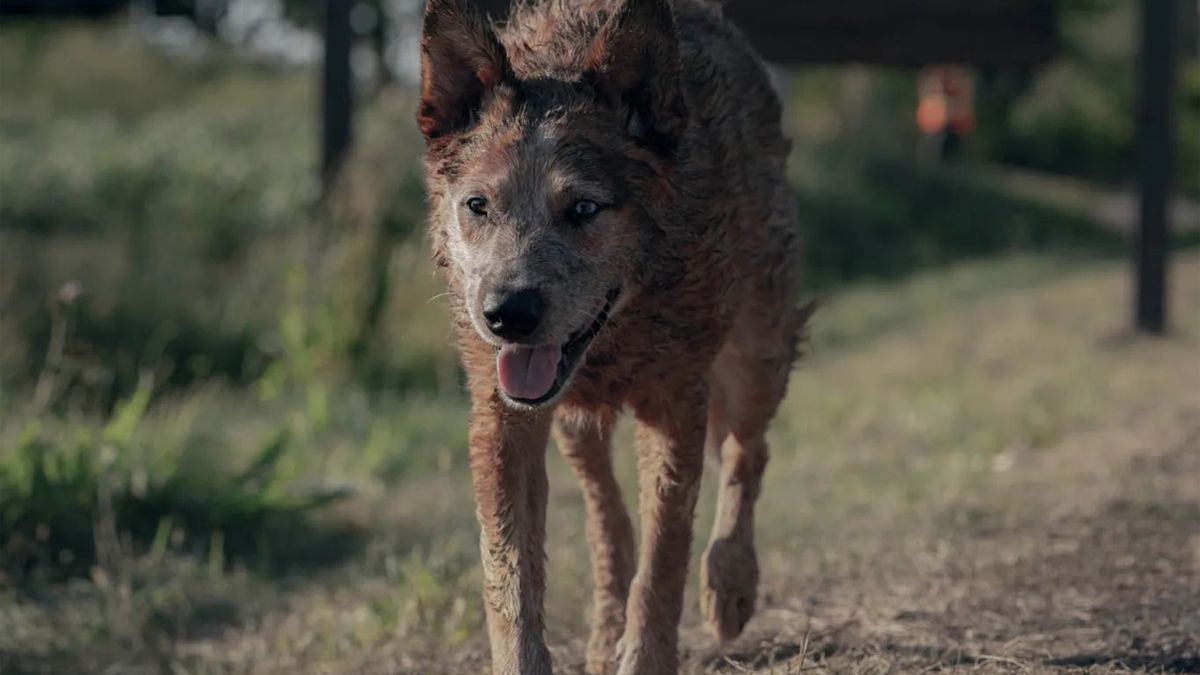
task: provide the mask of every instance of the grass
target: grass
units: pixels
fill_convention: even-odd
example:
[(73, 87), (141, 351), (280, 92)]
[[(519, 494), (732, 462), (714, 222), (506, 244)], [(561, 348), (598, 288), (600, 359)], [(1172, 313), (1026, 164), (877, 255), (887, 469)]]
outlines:
[[(466, 407), (448, 334), (447, 308), (421, 238), (424, 216), (409, 95), (385, 92), (361, 106), (358, 151), (328, 211), (313, 210), (312, 78), (243, 66), (220, 54), (184, 64), (152, 54), (120, 23), (80, 26), (6, 25), (0, 33), (0, 593), (0, 673), (476, 673), (483, 668), (477, 541), (465, 461)], [(995, 635), (1025, 635), (1038, 622), (1000, 596), (1037, 602), (1007, 578), (1028, 570), (1037, 590), (1089, 588), (1117, 607), (1133, 602), (1094, 581), (1125, 572), (1042, 555), (1068, 541), (1118, 560), (1147, 545), (1172, 566), (1196, 498), (1184, 486), (1196, 437), (1186, 367), (1199, 356), (1200, 257), (1183, 252), (1175, 288), (1177, 335), (1160, 342), (1123, 338), (1127, 289), (1120, 237), (1092, 226), (1085, 210), (1018, 198), (955, 170), (917, 169), (899, 160), (836, 151), (837, 91), (804, 91), (796, 178), (806, 223), (809, 284), (822, 300), (809, 351), (773, 431), (774, 458), (761, 511), (765, 607), (746, 639), (719, 653), (698, 632), (691, 598), (685, 632), (689, 669), (703, 673), (820, 667), (842, 673), (967, 664), (983, 670), (1009, 659), (1049, 668), (1045, 659), (961, 636), (995, 613)], [(578, 665), (589, 593), (578, 489), (558, 458), (551, 460), (550, 640), (566, 673)], [(1190, 643), (1099, 608), (1096, 620), (1151, 645), (1139, 652), (1111, 642), (1040, 647), (1067, 662), (1103, 666), (1118, 656), (1149, 669), (1189, 658)], [(1155, 606), (1165, 617), (1192, 597), (1166, 573), (1137, 569), (1142, 587), (1180, 600)], [(944, 610), (948, 624), (918, 629), (898, 617)], [(938, 608), (930, 597), (984, 597), (990, 606)], [(887, 77), (893, 99), (912, 95), (907, 78)], [(634, 486), (632, 453), (621, 452), (622, 482)], [(711, 518), (711, 485), (706, 485), (697, 531)], [(837, 84), (827, 72), (805, 86)], [(1125, 537), (1102, 538), (1109, 523)]]
[[(312, 116), (315, 80), (306, 73), (261, 70), (220, 60), (181, 64), (153, 54), (122, 24), (49, 29), (34, 25), (5, 26), (0, 61), (10, 71), (0, 78), (0, 239), (0, 312), (0, 386), (19, 389), (42, 372), (56, 319), (47, 304), (69, 283), (81, 291), (80, 300), (62, 312), (72, 327), (63, 376), (79, 399), (63, 405), (109, 414), (119, 400), (132, 395), (144, 369), (156, 371), (156, 395), (218, 379), (241, 387), (257, 381), (289, 348), (281, 310), (319, 301), (321, 307), (313, 338), (335, 353), (357, 349), (357, 367), (381, 388), (445, 392), (457, 389), (453, 356), (445, 348), (445, 330), (427, 331), (402, 319), (418, 309), (433, 316), (443, 304), (423, 305), (441, 291), (434, 276), (414, 271), (428, 268), (420, 233), (424, 226), (416, 137), (407, 96), (384, 96), (363, 107), (358, 130), (363, 149), (354, 160), (354, 184), (340, 194), (330, 222), (314, 224), (316, 134)], [(307, 255), (309, 234), (323, 228), (326, 253), (316, 262)], [(404, 291), (377, 296), (377, 278), (393, 276)], [(91, 81), (63, 62), (87, 63), (97, 77)], [(366, 338), (361, 333), (373, 301), (379, 304)]]
[[(1153, 426), (1155, 406), (1187, 389), (1186, 365), (1200, 357), (1200, 315), (1186, 310), (1200, 302), (1200, 258), (1184, 258), (1176, 280), (1177, 335), (1165, 341), (1123, 340), (1125, 266), (1109, 262), (1062, 269), (1053, 259), (1023, 258), (964, 265), (886, 288), (860, 286), (840, 293), (816, 322), (811, 357), (802, 365), (773, 431), (774, 456), (759, 516), (768, 607), (757, 640), (786, 609), (805, 606), (800, 590), (868, 580), (970, 572), (973, 579), (1038, 558), (1033, 534), (1062, 524), (1064, 515), (1043, 523), (1048, 504), (1083, 504), (1069, 494), (1038, 491), (1028, 472), (1074, 438), (1098, 427), (1097, 445), (1087, 448), (1097, 467), (1120, 470), (1104, 453), (1113, 425)], [(356, 523), (367, 534), (362, 546), (334, 568), (264, 576), (243, 565), (210, 564), (173, 548), (120, 557), (117, 571), (85, 583), (10, 588), (0, 606), (0, 654), (8, 658), (8, 672), (55, 672), (71, 663), (87, 671), (154, 672), (160, 667), (189, 672), (469, 672), (481, 653), (475, 541), (467, 474), (458, 462), (449, 460), (380, 490), (365, 490), (338, 508), (338, 517)], [(580, 498), (566, 467), (556, 457), (552, 462), (549, 624), (562, 664), (576, 662), (588, 595)], [(700, 665), (712, 649), (688, 628), (688, 643)], [(697, 528), (702, 533), (710, 516), (712, 496), (706, 491)], [(621, 473), (630, 486), (633, 453), (621, 452)], [(878, 321), (881, 307), (904, 307), (903, 316)], [(444, 655), (446, 645), (462, 644), (459, 661)], [(1200, 423), (1195, 411), (1168, 426)], [(795, 633), (795, 622), (776, 630), (779, 635)], [(689, 626), (697, 613), (689, 599)], [(991, 558), (1001, 541), (1005, 555)]]

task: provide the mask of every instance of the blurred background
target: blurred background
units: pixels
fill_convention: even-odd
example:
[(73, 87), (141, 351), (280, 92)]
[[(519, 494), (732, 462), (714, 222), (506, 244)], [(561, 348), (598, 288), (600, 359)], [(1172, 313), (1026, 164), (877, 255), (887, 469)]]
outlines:
[[(486, 663), (473, 510), (466, 466), (466, 405), (441, 284), (428, 261), (420, 167), (422, 143), (412, 123), (421, 9), (419, 0), (0, 0), (0, 673), (481, 673)], [(773, 462), (760, 510), (764, 608), (734, 652), (721, 652), (697, 631), (692, 594), (684, 630), (690, 672), (897, 671), (925, 668), (1200, 670), (1200, 251), (1200, 37), (1195, 0), (1057, 0), (782, 3), (729, 0), (728, 12), (770, 60), (795, 148), (790, 168), (802, 219), (809, 290), (823, 305), (773, 436)], [(552, 450), (549, 626), (557, 663), (568, 673), (580, 666), (590, 593), (578, 488)], [(631, 451), (619, 460), (628, 500), (635, 500)], [(710, 521), (712, 493), (706, 481), (697, 533)], [(500, 18), (506, 3), (480, 3)]]

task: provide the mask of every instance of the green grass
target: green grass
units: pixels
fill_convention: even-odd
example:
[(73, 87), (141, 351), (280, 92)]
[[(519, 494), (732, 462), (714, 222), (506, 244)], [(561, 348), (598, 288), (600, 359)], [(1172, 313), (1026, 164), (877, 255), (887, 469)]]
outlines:
[[(315, 261), (307, 252), (316, 219), (314, 79), (306, 73), (260, 70), (215, 57), (194, 63), (170, 62), (150, 52), (127, 27), (100, 24), (51, 30), (35, 25), (5, 26), (0, 44), (0, 98), (0, 288), (4, 288), (0, 332), (0, 385), (15, 392), (41, 374), (57, 319), (71, 324), (61, 381), (71, 393), (53, 398), (58, 407), (108, 413), (135, 389), (143, 370), (155, 371), (156, 395), (216, 379), (243, 386), (255, 382), (296, 347), (284, 333), (285, 310), (315, 302), (312, 336), (332, 357), (354, 350), (356, 370), (376, 388), (442, 393), (458, 389), (454, 361), (445, 344), (444, 321), (435, 330), (404, 319), (416, 311), (434, 316), (445, 303), (424, 304), (442, 291), (428, 267), (420, 234), (424, 226), (416, 137), (406, 96), (385, 95), (365, 106), (359, 118), (361, 149), (352, 161), (353, 184), (337, 196), (332, 215), (321, 222), (326, 251)], [(49, 300), (68, 284), (77, 284), (83, 296), (56, 315)], [(392, 292), (379, 296), (379, 278), (392, 279)]]
[[(467, 409), (449, 336), (449, 313), (421, 236), (425, 219), (410, 95), (390, 91), (364, 103), (348, 179), (325, 213), (315, 211), (312, 77), (247, 67), (219, 54), (189, 64), (150, 53), (125, 27), (101, 24), (52, 28), (7, 24), (0, 32), (0, 669), (6, 673), (117, 672), (430, 672), (420, 659), (452, 647), (472, 659), (482, 641), (475, 526), (465, 459)], [(764, 568), (778, 589), (821, 574), (881, 573), (917, 563), (923, 552), (1028, 517), (1031, 508), (1007, 494), (1003, 467), (1126, 408), (1135, 411), (1163, 395), (1153, 385), (1197, 353), (1200, 259), (1186, 254), (1176, 290), (1178, 336), (1160, 344), (1112, 341), (1127, 319), (1122, 242), (1073, 209), (1020, 199), (951, 170), (917, 169), (895, 159), (830, 151), (826, 138), (795, 157), (811, 287), (822, 301), (808, 353), (773, 431), (774, 458), (762, 509)], [(578, 492), (565, 465), (552, 459), (550, 617), (555, 648), (578, 646), (589, 595)], [(796, 127), (833, 124), (835, 105), (809, 96)], [(623, 451), (619, 468), (633, 503), (633, 453)], [(711, 494), (705, 493), (698, 532), (711, 516)]]
[[(1200, 300), (1200, 260), (1193, 255), (1182, 260), (1176, 287), (1177, 335), (1168, 342), (1115, 341), (1125, 323), (1125, 268), (1117, 262), (1064, 268), (1037, 257), (968, 265), (925, 275), (889, 288), (862, 286), (839, 293), (816, 321), (810, 358), (801, 365), (772, 433), (773, 459), (759, 515), (765, 572), (773, 588), (811, 576), (893, 573), (921, 563), (929, 546), (948, 546), (1040, 517), (1035, 503), (1009, 493), (1007, 468), (1116, 413), (1134, 418), (1164, 394), (1164, 374), (1200, 357), (1200, 315), (1186, 310)], [(461, 464), (463, 407), (395, 406), (377, 409), (379, 418), (400, 413), (405, 434), (423, 428), (430, 440), (459, 435), (439, 459), (423, 458), (423, 468), (389, 483), (349, 453), (334, 453), (321, 464), (321, 475), (343, 477), (358, 493), (325, 517), (355, 524), (365, 539), (334, 568), (264, 576), (251, 563), (185, 555), (186, 546), (172, 538), (143, 550), (120, 547), (108, 567), (93, 568), (90, 583), (65, 586), (37, 583), (5, 592), (0, 615), (0, 654), (9, 654), (18, 672), (53, 672), (64, 664), (172, 664), (189, 672), (316, 672), (391, 662), (397, 655), (431, 653), (463, 641), (477, 649), (481, 615), (477, 600), (476, 545), (468, 476)], [(580, 496), (564, 463), (551, 459), (550, 617), (556, 641), (580, 635), (588, 591)], [(161, 422), (148, 417), (132, 434), (154, 440), (187, 415), (165, 413)], [(632, 487), (633, 455), (626, 446), (619, 452), (622, 480)], [(703, 533), (711, 513), (711, 485), (707, 485), (697, 529)], [(903, 316), (877, 320), (883, 306), (904, 308)], [(214, 394), (203, 406), (229, 406), (224, 395)], [(403, 440), (393, 436), (379, 446), (404, 450)], [(316, 528), (290, 532), (324, 542)], [(228, 475), (244, 475), (248, 455)]]

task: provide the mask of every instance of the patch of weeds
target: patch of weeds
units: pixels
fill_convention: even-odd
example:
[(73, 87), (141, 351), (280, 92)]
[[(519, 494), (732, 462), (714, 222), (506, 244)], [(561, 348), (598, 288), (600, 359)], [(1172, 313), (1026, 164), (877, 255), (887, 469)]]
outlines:
[[(160, 556), (171, 543), (207, 556), (216, 569), (233, 560), (249, 560), (263, 570), (288, 561), (313, 561), (347, 552), (358, 534), (348, 527), (322, 532), (312, 523), (313, 512), (346, 496), (342, 491), (298, 491), (293, 486), (299, 470), (288, 433), (278, 434), (254, 453), (250, 462), (238, 469), (230, 468), (221, 449), (202, 442), (187, 444), (176, 452), (152, 451), (135, 442), (135, 434), (150, 400), (150, 387), (142, 386), (98, 432), (80, 428), (65, 438), (47, 432), (36, 422), (29, 425), (12, 453), (0, 460), (0, 573), (19, 581), (30, 577), (54, 579), (84, 574), (97, 565), (103, 567), (131, 548)], [(131, 457), (152, 454), (157, 462), (148, 468), (134, 463)]]

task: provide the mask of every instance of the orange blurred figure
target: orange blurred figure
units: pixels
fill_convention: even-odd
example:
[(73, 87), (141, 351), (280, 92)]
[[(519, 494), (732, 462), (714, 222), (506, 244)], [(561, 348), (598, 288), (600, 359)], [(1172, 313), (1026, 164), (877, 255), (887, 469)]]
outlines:
[(916, 113), (916, 122), (923, 135), (923, 145), (936, 144), (938, 157), (942, 158), (952, 155), (957, 151), (960, 138), (973, 130), (975, 126), (973, 105), (974, 85), (972, 73), (966, 67), (950, 65), (938, 65), (924, 68), (918, 76), (918, 89), (919, 101)]

